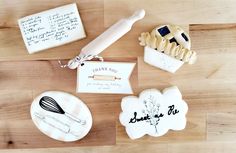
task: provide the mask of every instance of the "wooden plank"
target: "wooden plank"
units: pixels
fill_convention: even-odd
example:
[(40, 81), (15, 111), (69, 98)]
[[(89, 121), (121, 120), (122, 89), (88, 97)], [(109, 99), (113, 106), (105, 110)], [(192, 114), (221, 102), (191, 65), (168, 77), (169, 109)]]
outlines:
[[(235, 59), (235, 48), (236, 32), (235, 24), (229, 25), (190, 25), (190, 34), (192, 41), (192, 47), (198, 54), (198, 59), (195, 65), (190, 65), (186, 64), (179, 69), (175, 74), (171, 74), (160, 70), (149, 65), (143, 62), (143, 58), (141, 56), (139, 59), (139, 85), (144, 88), (148, 86), (156, 86), (162, 88), (171, 84), (178, 85), (181, 89), (183, 86), (183, 91), (186, 97), (197, 98), (199, 94), (205, 98), (211, 96), (210, 94), (220, 97), (224, 94), (224, 97), (230, 97), (234, 96), (235, 86), (235, 79), (236, 74), (233, 68), (236, 66)], [(203, 87), (207, 84), (208, 88)], [(152, 79), (152, 82), (146, 81)], [(189, 82), (192, 82), (190, 87)]]
[(236, 149), (236, 143), (234, 142), (213, 142), (215, 143), (209, 142), (189, 142), (187, 143), (183, 143), (169, 144), (168, 147), (169, 153), (181, 153), (185, 152), (192, 153), (235, 153)]
[(9, 28), (14, 27), (18, 27), (18, 25), (17, 20), (22, 17), (36, 13), (53, 8), (72, 3), (77, 3), (77, 6), (82, 19), (85, 23), (83, 24), (87, 24), (86, 27), (88, 26), (92, 26), (92, 24), (88, 24), (89, 21), (94, 21), (91, 23), (94, 23), (97, 27), (99, 26), (103, 26), (103, 19), (102, 22), (98, 22), (100, 18), (99, 19), (100, 15), (103, 16), (103, 0), (93, 0), (89, 2), (85, 0), (51, 0), (53, 1), (43, 0), (41, 1), (33, 0), (29, 2), (28, 0), (17, 0), (11, 1), (3, 0), (1, 1), (0, 2), (0, 25), (1, 29)]
[(1, 76), (1, 80), (5, 80), (0, 82), (1, 90), (15, 90), (19, 91), (23, 89), (26, 90), (32, 90), (30, 91), (37, 90), (53, 90), (59, 89), (71, 92), (75, 92), (76, 83), (75, 85), (76, 79), (76, 70), (63, 69), (59, 67), (57, 61), (31, 61), (23, 62), (25, 61), (20, 61), (18, 62), (1, 62), (0, 65)]
[[(33, 90), (31, 91), (37, 90), (41, 91), (46, 90), (62, 90), (74, 93), (76, 88), (76, 70), (72, 70), (67, 68), (61, 68), (57, 61), (44, 61), (26, 61), (4, 62), (0, 62), (0, 79), (5, 81), (0, 81), (0, 89), (9, 91), (13, 90)], [(120, 61), (127, 62), (127, 61), (136, 63), (137, 62), (135, 58), (121, 58), (123, 59), (117, 58), (109, 59), (105, 58), (105, 61)], [(137, 65), (131, 77), (131, 82), (134, 88), (137, 87), (137, 74)], [(65, 62), (67, 61), (62, 61)]]
[(0, 121), (7, 120), (24, 120), (30, 118), (29, 110), (30, 106), (30, 102), (32, 101), (32, 93), (30, 90), (26, 90), (22, 89), (21, 91), (12, 89), (13, 90), (0, 90)]
[(223, 113), (231, 112), (235, 112), (236, 108), (236, 97), (224, 97), (216, 96), (219, 98), (212, 97), (208, 97), (190, 98), (192, 97), (187, 98), (184, 93), (183, 97), (187, 102), (189, 107), (189, 111), (193, 112), (204, 113), (212, 113), (225, 112)]
[[(37, 129), (31, 120), (18, 120), (8, 121), (10, 120), (1, 121), (0, 123), (1, 131), (0, 129), (1, 137), (0, 149), (23, 148), (37, 148), (60, 147), (91, 146), (97, 145), (95, 146), (104, 145), (111, 145), (115, 143), (115, 127), (114, 122), (108, 119), (105, 120), (101, 121), (94, 121), (94, 125), (92, 129), (88, 135), (83, 139), (82, 140), (69, 143), (61, 142), (60, 141), (56, 141), (46, 136)], [(106, 133), (111, 133), (107, 136)], [(104, 131), (102, 130), (107, 129)]]
[(56, 59), (69, 59), (74, 57), (78, 54), (80, 53), (80, 49), (84, 46), (95, 37), (96, 37), (96, 34), (94, 33), (90, 35), (85, 39), (74, 42), (61, 46), (45, 50), (41, 52), (32, 54), (29, 54), (25, 46), (19, 30), (18, 28), (9, 28), (5, 29), (0, 29), (0, 40), (1, 38), (0, 45), (0, 61), (24, 60), (40, 60), (45, 59), (43, 60)]
[(196, 0), (183, 0), (179, 1), (171, 0), (165, 1), (167, 0), (157, 0), (147, 1), (135, 0), (129, 1), (125, 0), (121, 0), (118, 2), (115, 0), (104, 0), (104, 7), (105, 27), (109, 26), (117, 20), (125, 16), (129, 15), (138, 9), (146, 9), (146, 17), (142, 22), (138, 23), (144, 25), (149, 24), (147, 25), (154, 24), (152, 25), (159, 24), (167, 23), (176, 24), (198, 24), (221, 23), (232, 23), (236, 21), (233, 17), (235, 13), (234, 5), (235, 7), (235, 1), (233, 0), (224, 1), (220, 0), (210, 0), (206, 1), (202, 0), (194, 1)]
[[(231, 23), (235, 22), (234, 13), (235, 0), (226, 1), (216, 0), (205, 1), (183, 0), (177, 2), (173, 0), (134, 1), (96, 0), (89, 1), (83, 0), (70, 1), (64, 0), (50, 1), (46, 0), (40, 1), (17, 0), (13, 1), (1, 0), (0, 5), (0, 62), (0, 77), (0, 148), (7, 149), (0, 152), (48, 152), (53, 153), (76, 152), (115, 152), (151, 152), (156, 151), (166, 153), (180, 153), (188, 151), (190, 153), (236, 153), (235, 136), (236, 83), (235, 76), (236, 56), (235, 52), (236, 46), (236, 25)], [(76, 71), (72, 70), (59, 68), (57, 62), (51, 59), (67, 59), (76, 55), (82, 47), (119, 19), (131, 15), (137, 8), (144, 8), (147, 14), (145, 18), (133, 26), (132, 30), (102, 53), (106, 60), (119, 61), (137, 61), (137, 66), (134, 71), (131, 80), (136, 96), (144, 89), (151, 88), (163, 89), (172, 85), (177, 85), (181, 91), (189, 107), (187, 127), (182, 132), (170, 131), (162, 137), (156, 138), (146, 136), (137, 140), (130, 140), (125, 132), (124, 127), (120, 125), (118, 118), (120, 111), (120, 100), (124, 95), (86, 94), (75, 94)], [(29, 108), (34, 97), (46, 90), (60, 90), (72, 93), (84, 101), (92, 111), (94, 122), (92, 130), (83, 140), (72, 143), (62, 143), (51, 139), (39, 132), (30, 119)], [(88, 36), (86, 39), (65, 45), (32, 55), (28, 55), (24, 45), (16, 22), (18, 18), (72, 2), (76, 1)], [(188, 29), (189, 24), (190, 34), (192, 42), (192, 49), (198, 52), (199, 58), (195, 65), (185, 65), (173, 75), (143, 63), (143, 47), (139, 46), (137, 38), (141, 32), (150, 31), (157, 25), (166, 23), (182, 25)], [(48, 149), (20, 149), (18, 148), (41, 148), (45, 147)], [(39, 60), (37, 61), (21, 61), (23, 60)], [(17, 150), (7, 150), (13, 148)]]
[[(116, 143), (116, 120), (119, 113), (120, 100), (125, 95), (85, 94), (79, 94), (75, 93), (76, 85), (76, 70), (65, 69), (59, 68), (57, 61), (18, 61), (13, 62), (0, 62), (0, 118), (0, 149), (13, 148), (20, 148), (63, 147), (88, 146), (113, 145)], [(89, 134), (83, 140), (70, 143), (65, 143), (56, 141), (42, 134), (35, 126), (32, 121), (29, 113), (32, 100), (39, 94), (48, 90), (59, 90), (68, 92), (81, 98), (89, 107), (93, 115), (93, 127)], [(136, 67), (131, 77), (131, 83), (135, 90), (137, 87), (137, 67)], [(136, 62), (136, 59), (130, 58), (132, 59), (127, 58), (121, 59), (113, 58), (115, 59), (104, 59), (108, 61), (124, 61)]]
[(155, 150), (159, 151), (163, 153), (168, 153), (167, 144), (153, 144), (145, 145), (145, 147), (140, 147), (140, 145), (134, 144), (130, 145), (124, 145), (108, 146), (104, 146), (92, 147), (94, 146), (88, 147), (82, 147), (64, 148), (56, 148), (38, 149), (33, 149), (35, 150), (30, 149), (26, 149), (20, 150), (21, 149), (9, 150), (1, 150), (2, 153), (25, 153), (32, 153), (30, 152), (39, 153), (43, 152), (46, 153), (54, 153), (52, 152), (59, 153), (63, 153), (67, 152), (72, 153), (98, 153), (96, 152), (109, 153), (113, 152), (116, 153), (123, 153), (121, 152), (131, 153), (135, 152), (136, 153), (151, 152)]
[(5, 150), (1, 150), (2, 153), (42, 153), (40, 152), (49, 153), (63, 153), (67, 152), (74, 153), (88, 153), (86, 152), (95, 153), (99, 152), (108, 153), (112, 152), (116, 153), (120, 153), (124, 152), (131, 153), (135, 152), (139, 153), (146, 152), (151, 152), (155, 151), (165, 153), (182, 153), (187, 151), (189, 153), (233, 153), (236, 151), (235, 142), (195, 142), (189, 143), (191, 142), (187, 142), (185, 143), (177, 143), (167, 144), (163, 143), (153, 144), (147, 144), (140, 146), (140, 144), (131, 144), (127, 145), (125, 144), (113, 146), (109, 146), (87, 147), (81, 147), (65, 148), (61, 148), (33, 149), (35, 150), (29, 149), (23, 149)]
[(89, 2), (85, 0), (76, 1), (87, 36), (86, 39), (81, 40), (74, 42), (61, 46), (49, 49), (42, 52), (29, 55), (24, 44), (20, 31), (17, 24), (17, 19), (32, 14), (63, 5), (76, 2), (74, 1), (65, 1), (67, 0), (52, 1), (48, 2), (47, 0), (41, 1), (34, 1), (28, 2), (27, 0), (19, 1), (12, 1), (10, 2), (5, 0), (0, 2), (0, 48), (0, 61), (19, 60), (27, 60), (50, 59), (68, 59), (73, 57), (80, 53), (80, 49), (93, 39), (104, 30), (103, 21), (103, 0), (94, 0)]
[(189, 98), (190, 97), (195, 99), (200, 97), (204, 98), (208, 97), (212, 97), (216, 98), (224, 96), (225, 97), (235, 97), (236, 85), (235, 87), (236, 80), (234, 79), (236, 76), (234, 69), (236, 65), (236, 58), (235, 53), (230, 54), (212, 55), (199, 55), (198, 61), (193, 65), (185, 65), (180, 68), (175, 74), (168, 73), (144, 63), (143, 58), (138, 58), (139, 78), (139, 85), (142, 89), (147, 88), (156, 87), (160, 89), (173, 85), (175, 85), (179, 87), (185, 97)]
[[(156, 27), (161, 26), (159, 25), (150, 25), (140, 26), (135, 24), (129, 32), (122, 37), (116, 42), (110, 46), (105, 50), (101, 54), (101, 56), (108, 57), (117, 57), (121, 58), (125, 57), (134, 58), (141, 56), (142, 57), (144, 53), (143, 52), (143, 47), (139, 45), (139, 41), (138, 38), (142, 32), (150, 32)], [(189, 25), (181, 25), (181, 26), (184, 30), (188, 32), (189, 30)]]
[[(170, 86), (175, 85), (179, 88), (182, 93), (183, 97), (188, 103), (189, 107), (189, 111), (194, 112), (202, 113), (211, 112), (234, 112), (236, 107), (236, 98), (235, 93), (236, 89), (235, 86), (236, 82), (234, 78), (236, 77), (234, 69), (236, 65), (235, 61), (236, 59), (234, 54), (224, 55), (220, 56), (216, 56), (215, 60), (211, 60), (213, 55), (205, 55), (200, 57), (202, 62), (197, 63), (191, 66), (185, 65), (174, 75), (171, 74), (150, 66), (150, 65), (144, 63), (142, 58), (139, 58), (139, 76), (139, 90), (141, 91), (147, 88), (152, 88), (163, 89)], [(215, 74), (211, 73), (215, 71)], [(212, 74), (209, 78), (209, 74)]]
[[(82, 96), (81, 100), (86, 99), (85, 103), (87, 104), (91, 111), (93, 115), (93, 126), (89, 134), (82, 140), (71, 143), (65, 143), (54, 140), (46, 136), (39, 131), (33, 123), (30, 118), (29, 112), (32, 99), (30, 99), (32, 95), (32, 91), (26, 92), (26, 96), (19, 89), (17, 94), (14, 95), (22, 94), (22, 98), (14, 97), (18, 99), (10, 98), (14, 93), (8, 91), (7, 94), (1, 94), (1, 99), (0, 108), (1, 106), (0, 131), (0, 149), (13, 148), (25, 148), (58, 147), (86, 146), (111, 145), (115, 144), (115, 126), (114, 111), (111, 111), (115, 108), (116, 104), (111, 102), (111, 97), (102, 97), (98, 98), (98, 96)], [(42, 90), (35, 92), (41, 93)], [(113, 98), (115, 102), (118, 99)], [(5, 92), (1, 90), (1, 93)]]
[(236, 36), (236, 24), (208, 24), (206, 25), (198, 24), (196, 25), (191, 25), (190, 28), (190, 33), (192, 44), (192, 49), (196, 51), (198, 53), (202, 55), (209, 54), (213, 55), (213, 59), (214, 57), (215, 56), (219, 56), (221, 55), (235, 53), (236, 44), (235, 43), (236, 39), (235, 34)]
[(234, 140), (236, 136), (236, 114), (234, 113), (209, 113), (207, 119), (207, 140), (212, 141), (230, 141), (230, 142)]
[[(86, 1), (78, 1), (77, 5), (81, 15), (82, 20), (84, 24), (87, 35), (86, 39), (81, 40), (68, 44), (58, 47), (50, 49), (37, 53), (29, 55), (25, 47), (18, 27), (16, 23), (15, 23), (19, 16), (23, 16), (44, 10), (51, 8), (56, 7), (54, 3), (42, 7), (40, 11), (38, 7), (38, 2), (30, 4), (23, 2), (15, 12), (15, 13), (19, 13), (14, 16), (6, 20), (6, 22), (2, 23), (2, 27), (0, 27), (0, 39), (3, 41), (0, 41), (0, 61), (19, 60), (38, 60), (67, 59), (72, 58), (78, 54), (83, 47), (100, 34), (105, 30), (103, 23), (104, 18), (103, 13), (103, 1), (100, 0), (96, 1), (94, 0), (89, 8)], [(130, 32), (106, 49), (100, 56), (107, 57), (125, 57), (132, 57), (143, 56), (142, 46), (139, 46), (138, 38), (141, 32), (151, 31), (156, 25), (149, 24), (144, 26), (135, 25)], [(33, 8), (37, 8), (35, 12), (31, 10), (23, 9), (28, 7)], [(188, 30), (188, 25), (181, 25), (187, 32)], [(61, 3), (62, 6), (66, 1), (61, 0), (58, 4)], [(7, 2), (6, 6), (12, 7), (13, 4), (8, 4)], [(2, 17), (6, 17), (5, 13), (2, 13)], [(7, 7), (2, 9), (5, 10)], [(12, 37), (7, 37), (10, 35)]]
[(46, 90), (59, 90), (66, 91), (78, 96), (75, 92), (76, 79), (76, 70), (62, 69), (58, 66), (56, 61), (30, 61), (26, 62), (1, 62), (0, 65), (1, 76), (0, 87), (0, 116), (0, 148), (29, 148), (52, 147), (78, 146), (105, 145), (111, 145), (115, 144), (115, 139), (116, 135), (115, 130), (115, 114), (113, 110), (117, 104), (111, 102), (111, 97), (115, 101), (120, 101), (120, 99), (114, 97), (114, 95), (106, 96), (97, 96), (93, 94), (83, 95), (84, 94), (79, 95), (81, 98), (88, 106), (92, 112), (93, 116), (93, 127), (89, 134), (83, 140), (72, 143), (65, 143), (53, 140), (40, 132), (33, 123), (30, 118), (29, 112), (31, 103), (33, 98), (40, 93)]

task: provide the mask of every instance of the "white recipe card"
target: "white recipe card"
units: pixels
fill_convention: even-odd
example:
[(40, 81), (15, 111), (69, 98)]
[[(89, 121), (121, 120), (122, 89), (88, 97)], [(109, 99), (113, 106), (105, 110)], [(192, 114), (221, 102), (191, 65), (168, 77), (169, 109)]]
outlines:
[(27, 49), (30, 54), (36, 52), (46, 49), (58, 46), (86, 37), (86, 36), (80, 17), (77, 7), (76, 3), (63, 6), (52, 9), (35, 14), (19, 19), (18, 22), (24, 42), (27, 48)]
[(77, 92), (82, 93), (106, 93), (125, 94), (131, 94), (133, 93), (129, 80), (131, 74), (134, 68), (136, 63), (113, 62), (88, 61), (85, 61), (83, 66), (80, 66), (77, 71), (78, 72), (77, 77)]

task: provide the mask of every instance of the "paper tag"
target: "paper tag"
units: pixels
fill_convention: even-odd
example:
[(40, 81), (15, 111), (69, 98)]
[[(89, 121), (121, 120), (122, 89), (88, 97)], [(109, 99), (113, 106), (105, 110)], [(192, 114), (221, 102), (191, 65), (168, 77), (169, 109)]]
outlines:
[(83, 66), (80, 66), (77, 71), (77, 92), (82, 93), (107, 93), (126, 94), (131, 94), (133, 93), (129, 80), (131, 74), (134, 68), (136, 63), (111, 62), (86, 61)]
[(22, 35), (24, 41), (29, 53), (33, 53), (42, 50), (61, 45), (86, 37), (82, 23), (77, 8), (76, 3), (74, 3), (49, 10), (35, 14), (19, 19), (18, 22)]

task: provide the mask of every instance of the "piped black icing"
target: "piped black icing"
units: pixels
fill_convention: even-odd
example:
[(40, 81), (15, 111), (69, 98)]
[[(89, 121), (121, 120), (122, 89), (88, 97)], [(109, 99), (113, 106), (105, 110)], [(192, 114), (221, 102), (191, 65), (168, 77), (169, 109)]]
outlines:
[(175, 42), (178, 46), (179, 44), (175, 38), (174, 37), (169, 40), (170, 43)]
[(162, 37), (163, 37), (168, 34), (170, 33), (170, 32), (167, 26), (165, 26), (163, 27), (158, 29), (158, 31)]
[(41, 107), (42, 108), (47, 111), (48, 111), (61, 114), (65, 114), (65, 112), (60, 106), (53, 98), (48, 96), (45, 96), (40, 99), (39, 104)]
[(184, 41), (188, 41), (188, 40), (187, 36), (183, 33), (180, 35), (186, 40)]

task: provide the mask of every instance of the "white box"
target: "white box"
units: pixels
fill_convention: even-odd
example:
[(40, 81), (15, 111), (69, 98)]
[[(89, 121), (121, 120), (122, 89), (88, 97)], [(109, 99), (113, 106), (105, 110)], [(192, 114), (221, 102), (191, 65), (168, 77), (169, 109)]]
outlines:
[(144, 49), (144, 61), (149, 64), (151, 65), (159, 68), (169, 72), (174, 73), (185, 63), (181, 61), (170, 56), (160, 52), (147, 46), (145, 46)]

